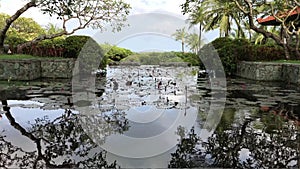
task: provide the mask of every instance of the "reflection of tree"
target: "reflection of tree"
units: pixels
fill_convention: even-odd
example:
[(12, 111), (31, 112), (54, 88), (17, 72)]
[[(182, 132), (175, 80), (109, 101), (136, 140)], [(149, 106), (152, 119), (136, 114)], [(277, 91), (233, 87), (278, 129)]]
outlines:
[(257, 167), (262, 168), (287, 168), (294, 165), (299, 167), (300, 163), (299, 162), (300, 158), (299, 153), (300, 149), (299, 144), (300, 140), (299, 129), (294, 125), (289, 123), (285, 123), (285, 125), (279, 127), (271, 133), (267, 133), (265, 129), (263, 129), (263, 132), (258, 132), (252, 129), (249, 130), (249, 136), (245, 141), (245, 147), (247, 147), (251, 153), (249, 157), (253, 158), (248, 160), (248, 165)]
[(171, 168), (186, 168), (203, 167), (203, 165), (201, 165), (200, 161), (204, 161), (204, 157), (201, 151), (199, 151), (196, 147), (196, 146), (199, 142), (199, 138), (195, 133), (194, 128), (192, 128), (190, 132), (186, 135), (185, 135), (183, 127), (179, 126), (177, 134), (179, 134), (181, 138), (177, 148), (176, 152), (171, 154), (172, 158), (170, 162), (168, 167)]
[[(263, 116), (257, 119), (262, 121), (264, 126), (260, 129), (255, 129), (255, 119), (246, 119), (240, 124), (236, 124), (229, 126), (219, 128), (223, 125), (221, 123), (210, 138), (206, 141), (196, 141), (198, 137), (193, 130), (178, 144), (176, 152), (172, 154), (172, 158), (169, 167), (187, 167), (191, 166), (196, 167), (211, 167), (246, 168), (278, 168), (299, 167), (300, 156), (300, 145), (299, 147), (300, 140), (299, 129), (291, 123), (283, 123), (276, 128), (273, 128), (272, 132), (267, 128), (275, 121), (264, 119), (267, 118), (273, 119), (272, 115), (267, 116)], [(205, 157), (209, 157), (210, 159), (203, 160), (203, 158), (199, 158), (197, 163), (196, 159), (189, 158), (197, 154)], [(245, 157), (246, 159), (241, 158), (241, 156)], [(182, 158), (182, 156), (186, 157), (188, 158)]]
[(37, 168), (38, 164), (37, 156), (35, 152), (27, 152), (9, 142), (5, 140), (5, 136), (3, 136), (3, 133), (0, 133), (0, 168), (5, 168), (9, 166), (17, 166), (21, 168)]
[[(27, 130), (16, 122), (10, 111), (6, 101), (2, 101), (2, 106), (3, 104), (6, 117), (9, 120), (10, 124), (22, 134), (34, 142), (37, 150), (33, 152), (26, 152), (21, 148), (14, 145), (5, 139), (5, 136), (0, 135), (0, 156), (1, 154), (0, 163), (0, 167), (15, 166), (29, 168), (42, 168), (46, 167), (63, 168), (75, 167), (86, 168), (117, 167), (116, 162), (109, 164), (106, 160), (106, 155), (104, 151), (95, 153), (93, 153), (97, 145), (93, 142), (78, 124), (80, 115), (74, 113), (70, 110), (66, 110), (64, 114), (52, 121), (44, 117), (45, 118), (36, 119), (31, 128)], [(119, 132), (123, 129), (128, 129), (127, 124), (129, 123), (122, 121), (117, 121), (120, 119), (113, 116), (106, 116), (102, 118), (105, 119), (107, 123), (115, 123), (115, 125), (111, 125), (111, 130)], [(114, 122), (109, 120), (114, 119)], [(58, 165), (57, 161), (60, 161)]]
[(206, 153), (211, 155), (211, 157), (214, 161), (212, 165), (215, 167), (237, 168), (239, 168), (243, 167), (239, 160), (239, 152), (243, 147), (243, 140), (245, 139), (246, 135), (246, 128), (250, 121), (246, 120), (241, 126), (236, 127), (232, 127), (232, 129), (230, 130), (224, 130), (224, 131), (216, 129), (216, 132), (208, 139), (207, 143), (203, 143), (206, 149)]

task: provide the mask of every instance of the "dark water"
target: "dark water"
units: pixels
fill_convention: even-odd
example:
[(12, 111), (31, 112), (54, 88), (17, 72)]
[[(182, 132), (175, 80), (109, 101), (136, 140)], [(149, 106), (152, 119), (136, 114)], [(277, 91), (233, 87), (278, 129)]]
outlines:
[[(237, 78), (227, 80), (227, 91), (211, 88), (211, 83), (206, 79), (197, 79), (192, 68), (130, 67), (109, 68), (107, 78), (100, 80), (92, 92), (96, 97), (93, 101), (75, 98), (71, 81), (34, 82), (19, 84), (1, 84), (0, 155), (0, 167), (10, 168), (14, 167), (35, 168), (59, 167), (68, 168), (72, 167), (89, 168), (94, 167), (157, 168), (221, 167), (238, 168), (299, 168), (300, 140), (299, 130), (300, 96), (299, 89), (295, 86), (279, 83), (256, 82)], [(225, 109), (218, 106), (223, 100), (217, 97), (222, 92), (226, 93)]]

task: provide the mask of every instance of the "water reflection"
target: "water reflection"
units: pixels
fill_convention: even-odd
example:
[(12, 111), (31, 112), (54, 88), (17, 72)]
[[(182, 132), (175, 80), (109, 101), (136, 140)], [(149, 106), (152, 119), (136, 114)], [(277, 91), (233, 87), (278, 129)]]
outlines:
[(277, 115), (263, 113), (257, 109), (249, 114), (241, 118), (234, 116), (237, 111), (233, 107), (225, 111), (218, 126), (213, 135), (206, 140), (204, 140), (198, 136), (194, 129), (188, 132), (181, 128), (178, 128), (178, 134), (182, 137), (175, 152), (171, 154), (172, 158), (169, 163), (169, 167), (174, 168), (204, 167), (225, 168), (287, 168), (294, 167), (296, 168), (300, 166), (300, 133), (299, 126)]
[[(13, 128), (29, 140), (31, 144), (34, 144), (34, 149), (27, 151), (26, 144), (26, 139), (23, 146), (17, 146), (12, 143), (14, 138), (7, 138), (5, 129), (1, 132), (0, 139), (0, 148), (1, 152), (0, 165), (2, 167), (38, 168), (75, 168), (73, 167), (87, 168), (94, 167), (99, 168), (103, 167), (107, 168), (110, 167), (114, 168), (117, 167), (116, 162), (110, 163), (106, 162), (106, 151), (95, 151), (97, 145), (90, 139), (88, 135), (84, 133), (82, 127), (78, 125), (79, 118), (83, 118), (78, 113), (74, 113), (71, 109), (67, 109), (59, 116), (54, 119), (50, 119), (46, 116), (34, 119), (34, 122), (31, 122), (30, 127), (26, 128), (19, 124), (11, 112), (6, 100), (2, 100), (2, 105), (5, 112), (3, 120), (7, 120)], [(127, 122), (115, 115), (111, 116), (94, 117), (95, 121), (100, 120), (104, 120), (108, 123), (112, 124), (108, 130), (101, 130), (103, 131), (107, 131), (102, 138), (104, 138), (113, 132), (121, 132), (128, 129)]]
[[(300, 153), (299, 109), (300, 95), (297, 87), (273, 83), (261, 83), (239, 79), (228, 79), (226, 107), (216, 126), (209, 126), (217, 118), (207, 115), (209, 111), (219, 112), (218, 103), (222, 101), (220, 96), (221, 90), (212, 90), (210, 82), (206, 78), (188, 79), (183, 72), (178, 74), (182, 68), (155, 68), (155, 72), (146, 67), (115, 67), (108, 71), (108, 78), (98, 83), (96, 90), (87, 92), (95, 94), (97, 99), (93, 102), (73, 103), (71, 88), (70, 82), (46, 82), (32, 83), (24, 86), (1, 90), (0, 95), (2, 102), (0, 114), (0, 167), (47, 168), (53, 167), (57, 168), (62, 167), (66, 168), (111, 167), (151, 168), (178, 167), (275, 168), (299, 167), (300, 161), (299, 157)], [(137, 148), (136, 143), (128, 141), (131, 146), (122, 146), (128, 142), (120, 137), (142, 138), (157, 136), (171, 125), (180, 126), (171, 131), (164, 141), (171, 141), (178, 144), (174, 147), (163, 151), (164, 153), (147, 158), (126, 158), (105, 151), (99, 147), (115, 138), (118, 150)], [(139, 152), (148, 151), (160, 148), (164, 142), (156, 143), (152, 142), (139, 147)], [(74, 105), (88, 105), (97, 111), (90, 114), (81, 113), (75, 110)], [(200, 131), (204, 128), (213, 133), (208, 137), (203, 137)], [(196, 117), (198, 116), (196, 123), (188, 123)], [(207, 118), (211, 123), (205, 124)], [(182, 127), (183, 122), (188, 127)], [(89, 137), (91, 132), (94, 137)], [(170, 77), (177, 73), (176, 77)]]

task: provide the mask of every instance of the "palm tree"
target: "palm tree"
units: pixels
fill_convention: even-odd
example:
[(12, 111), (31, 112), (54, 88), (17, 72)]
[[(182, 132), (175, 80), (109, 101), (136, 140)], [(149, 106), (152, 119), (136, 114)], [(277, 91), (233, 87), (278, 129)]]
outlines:
[(199, 41), (199, 37), (197, 33), (191, 33), (193, 34), (189, 34), (187, 37), (186, 42), (190, 49), (191, 50), (195, 53), (197, 54), (200, 49), (201, 45), (200, 47), (199, 43), (200, 45)]
[(204, 28), (206, 31), (213, 30), (219, 28), (220, 33), (220, 37), (224, 35), (226, 37), (230, 35), (230, 32), (232, 29), (233, 20), (238, 29), (239, 36), (245, 34), (240, 32), (242, 31), (241, 24), (241, 17), (239, 13), (236, 11), (238, 11), (236, 5), (233, 1), (209, 0), (202, 2), (202, 6), (203, 14), (205, 17), (206, 22)]
[(188, 34), (186, 31), (186, 28), (184, 27), (180, 29), (177, 29), (175, 33), (171, 35), (175, 38), (176, 41), (181, 41), (182, 45), (182, 52), (184, 53), (185, 40)]
[(205, 16), (203, 14), (204, 9), (202, 5), (203, 0), (202, 2), (201, 0), (200, 6), (196, 9), (198, 10), (196, 10), (190, 14), (188, 20), (187, 20), (190, 24), (190, 25), (189, 29), (190, 28), (195, 25), (199, 24), (199, 35), (198, 42), (201, 42), (197, 45), (199, 45), (199, 50), (201, 46), (202, 36), (203, 26), (205, 23)]
[(63, 30), (63, 29), (58, 27), (54, 24), (53, 23), (49, 23), (46, 27), (46, 30), (47, 34), (54, 34), (59, 33), (65, 30)]

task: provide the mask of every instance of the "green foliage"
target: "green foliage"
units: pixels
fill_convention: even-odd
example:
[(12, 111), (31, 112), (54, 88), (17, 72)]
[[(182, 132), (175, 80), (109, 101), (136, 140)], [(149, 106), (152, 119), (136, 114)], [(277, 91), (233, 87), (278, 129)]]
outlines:
[(227, 75), (233, 75), (236, 71), (237, 63), (240, 61), (268, 61), (284, 59), (285, 57), (284, 50), (282, 47), (274, 45), (257, 45), (251, 44), (248, 40), (244, 39), (219, 38), (217, 38), (209, 44), (204, 46), (200, 51), (200, 56), (207, 58), (214, 57), (210, 56), (212, 52), (210, 46), (212, 45), (219, 56), (222, 62), (225, 71)]
[(191, 64), (189, 65), (195, 66), (199, 66), (201, 63), (199, 58), (196, 54), (192, 53), (172, 52), (145, 52), (143, 53), (138, 53), (131, 55), (126, 58), (121, 60), (123, 62), (137, 62), (143, 65), (156, 65), (161, 63), (162, 62), (187, 62)]
[(17, 45), (25, 43), (26, 41), (24, 38), (20, 37), (12, 36), (8, 36), (7, 38), (6, 36), (4, 43), (10, 46), (10, 48), (16, 48), (17, 46)]
[[(244, 39), (233, 39), (225, 37), (221, 38), (218, 38), (211, 42), (210, 44), (206, 45), (202, 48), (200, 52), (201, 58), (205, 58), (209, 59), (211, 58), (218, 59), (213, 56), (210, 56), (213, 51), (210, 50), (214, 50), (216, 51), (219, 56), (220, 60), (221, 59), (224, 70), (227, 75), (230, 75), (236, 72), (236, 64), (238, 61), (238, 57), (243, 53), (245, 46), (249, 45), (248, 41)], [(215, 60), (211, 62), (216, 62), (212, 64), (217, 64), (216, 60)], [(211, 48), (213, 45), (214, 49)]]
[(87, 27), (91, 27), (97, 29), (103, 29), (103, 25), (110, 24), (115, 29), (120, 30), (124, 23), (123, 23), (126, 19), (126, 17), (129, 13), (130, 8), (131, 8), (129, 4), (121, 0), (97, 0), (93, 1), (81, 0), (74, 0), (70, 1), (62, 0), (44, 0), (36, 2), (37, 7), (45, 14), (52, 16), (57, 17), (57, 19), (66, 21), (67, 18), (71, 18), (78, 19), (80, 23), (79, 29)]
[(10, 55), (4, 54), (6, 55), (0, 55), (0, 59), (17, 59), (15, 60), (24, 59), (33, 59), (37, 57), (30, 55), (17, 54), (15, 55)]
[(184, 62), (187, 62), (191, 64), (191, 66), (201, 66), (202, 64), (200, 59), (198, 55), (194, 53), (189, 53), (175, 52), (176, 56), (181, 58)]
[(25, 54), (29, 54), (31, 55), (43, 57), (64, 57), (65, 47), (65, 38), (63, 37), (57, 37), (57, 38), (45, 40), (39, 42), (28, 47), (24, 48), (22, 52)]
[[(44, 29), (36, 22), (31, 18), (21, 17), (20, 17), (15, 21), (13, 22), (8, 31), (6, 35), (7, 37), (24, 39), (25, 41), (29, 41), (39, 36), (40, 35), (45, 33)], [(6, 22), (6, 18), (7, 20), (10, 16), (6, 14), (0, 13), (0, 30), (3, 28)]]
[(64, 56), (68, 58), (77, 58), (80, 52), (83, 47), (87, 42), (90, 38), (89, 36), (81, 36), (75, 35), (77, 36), (70, 36), (65, 39), (64, 45), (65, 51)]
[(175, 39), (177, 41), (181, 41), (182, 47), (182, 52), (185, 52), (184, 48), (186, 39), (188, 35), (188, 32), (187, 32), (185, 27), (184, 27), (180, 29), (177, 29), (175, 33), (172, 34), (172, 35)]
[(118, 47), (117, 46), (113, 46), (108, 44), (104, 44), (100, 45), (103, 50), (104, 50), (105, 54), (106, 57), (110, 59), (110, 60), (114, 62), (118, 62), (123, 59), (127, 57), (132, 54), (133, 54), (133, 52), (127, 49)]
[(40, 42), (39, 43), (40, 46), (47, 47), (64, 47), (65, 43), (65, 38), (63, 37), (56, 37), (58, 38), (44, 40)]

